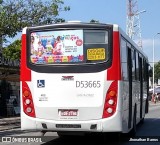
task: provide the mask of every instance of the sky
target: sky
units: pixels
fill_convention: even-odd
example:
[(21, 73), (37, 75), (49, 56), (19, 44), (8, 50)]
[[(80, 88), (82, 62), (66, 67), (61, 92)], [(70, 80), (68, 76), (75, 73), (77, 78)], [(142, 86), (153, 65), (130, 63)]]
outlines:
[[(101, 23), (108, 23), (113, 24), (113, 23), (117, 24), (125, 31), (126, 31), (126, 27), (127, 7), (127, 0), (76, 0), (64, 0), (64, 5), (67, 5), (71, 7), (70, 11), (66, 12), (61, 12), (59, 16), (63, 18), (67, 21), (72, 20), (79, 20), (83, 22), (88, 22), (92, 19), (98, 20)], [(160, 59), (160, 50), (159, 52), (160, 46), (160, 35), (155, 35), (160, 32), (160, 0), (137, 0), (138, 2), (138, 9), (139, 11), (146, 10), (146, 12), (140, 14), (140, 22), (141, 28), (142, 42), (143, 50), (149, 58), (149, 62), (153, 62), (153, 55), (152, 57), (153, 49), (153, 38), (155, 42), (155, 62), (158, 62)]]
[[(104, 23), (117, 24), (125, 31), (126, 31), (126, 27), (127, 7), (127, 0), (75, 0), (63, 0), (64, 2), (64, 6), (70, 6), (70, 11), (66, 12), (62, 11), (59, 16), (59, 17), (63, 18), (67, 21), (72, 20), (79, 20), (83, 22), (90, 22), (91, 19), (97, 20), (101, 23)], [(160, 46), (160, 35), (155, 35), (160, 32), (160, 0), (137, 0), (138, 2), (138, 9), (139, 11), (146, 10), (146, 12), (140, 14), (140, 21), (142, 38), (142, 42), (143, 50), (149, 58), (149, 62), (153, 62), (153, 55), (152, 57), (153, 51), (153, 38), (155, 42), (155, 62), (158, 62), (160, 59), (160, 50), (159, 52)]]

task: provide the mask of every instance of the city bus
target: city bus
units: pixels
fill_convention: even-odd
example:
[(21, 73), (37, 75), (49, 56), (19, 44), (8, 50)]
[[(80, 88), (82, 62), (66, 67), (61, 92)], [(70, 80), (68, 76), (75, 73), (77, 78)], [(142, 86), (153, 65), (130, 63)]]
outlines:
[(21, 68), (20, 80), (21, 92), (21, 130), (35, 130), (44, 132), (51, 131), (56, 132), (61, 135), (74, 132), (74, 134), (81, 132), (82, 133), (108, 133), (112, 132), (119, 133), (136, 133), (136, 125), (144, 120), (145, 113), (148, 113), (148, 82), (149, 78), (148, 71), (148, 61), (147, 57), (143, 52), (122, 30), (117, 24), (89, 23), (76, 22), (72, 21), (68, 22), (41, 26), (25, 27), (22, 32)]

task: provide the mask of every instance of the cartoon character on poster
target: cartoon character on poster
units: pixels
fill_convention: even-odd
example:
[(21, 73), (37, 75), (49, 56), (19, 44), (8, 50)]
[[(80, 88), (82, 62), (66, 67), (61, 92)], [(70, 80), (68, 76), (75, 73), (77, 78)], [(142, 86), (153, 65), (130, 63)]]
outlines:
[(50, 53), (52, 52), (53, 47), (50, 40), (47, 41), (46, 50), (49, 54)]
[(45, 61), (44, 57), (38, 57), (38, 59), (37, 63), (41, 64), (44, 63), (45, 63)]
[(73, 56), (71, 55), (72, 56), (68, 56), (68, 62), (72, 62)]
[(38, 60), (38, 58), (34, 56), (32, 58), (31, 56), (31, 61), (32, 63), (36, 63)]
[(39, 41), (38, 44), (38, 56), (41, 57), (44, 52), (44, 48), (41, 41)]
[(64, 48), (63, 49), (64, 45), (62, 41), (60, 36), (58, 36), (54, 44), (54, 47), (52, 53), (55, 55), (62, 55), (63, 53), (62, 52)]
[(80, 60), (78, 61), (83, 61), (83, 55), (79, 55), (78, 59)]
[(36, 55), (37, 57), (38, 53), (38, 44), (39, 46), (38, 42), (40, 41), (39, 35), (36, 34), (38, 33), (32, 33), (31, 36), (31, 54)]
[(69, 57), (65, 56), (62, 58), (62, 62), (68, 62), (68, 58)]
[(54, 61), (52, 56), (49, 56), (48, 59), (48, 63), (52, 63)]
[(71, 61), (72, 62), (79, 62), (78, 56), (74, 56)]

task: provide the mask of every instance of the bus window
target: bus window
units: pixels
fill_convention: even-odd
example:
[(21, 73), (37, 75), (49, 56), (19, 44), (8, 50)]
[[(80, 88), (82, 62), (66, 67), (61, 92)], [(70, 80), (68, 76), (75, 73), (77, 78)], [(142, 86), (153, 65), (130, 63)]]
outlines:
[(137, 51), (136, 53), (136, 80), (140, 81), (138, 80), (140, 80), (139, 75), (139, 55)]
[(135, 59), (135, 49), (133, 49), (132, 52), (132, 80), (135, 80), (136, 76), (136, 70), (135, 65), (136, 67), (135, 62), (136, 62)]
[(59, 63), (57, 64), (66, 63), (91, 63), (95, 61), (105, 61), (107, 57), (108, 37), (108, 32), (103, 30), (61, 30), (56, 31), (45, 31), (31, 32), (30, 37), (30, 59), (31, 63), (36, 64), (52, 64)]
[(128, 76), (127, 67), (127, 50), (126, 41), (123, 39), (121, 39), (121, 53), (122, 57), (121, 55), (122, 61), (121, 59), (122, 65), (122, 72), (123, 80), (128, 80)]
[(89, 44), (87, 43), (95, 44), (93, 43), (98, 44), (103, 44), (108, 43), (108, 32), (106, 31), (98, 31), (92, 30), (88, 30), (84, 32), (85, 36), (84, 34), (84, 43)]
[(84, 47), (86, 50), (86, 62), (91, 63), (97, 62), (101, 62), (108, 59), (108, 33), (107, 31), (99, 30), (84, 30)]

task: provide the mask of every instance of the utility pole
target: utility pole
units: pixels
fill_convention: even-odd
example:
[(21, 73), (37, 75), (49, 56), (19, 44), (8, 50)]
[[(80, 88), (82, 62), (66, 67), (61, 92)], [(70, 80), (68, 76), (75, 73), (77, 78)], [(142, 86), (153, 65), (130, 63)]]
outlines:
[(140, 17), (139, 15), (144, 12), (146, 12), (145, 10), (141, 11), (138, 10), (138, 0), (127, 0), (127, 14), (126, 27), (127, 25), (126, 30), (126, 32), (129, 37), (136, 42), (140, 49), (141, 48), (142, 50), (142, 41), (141, 30), (140, 21)]

